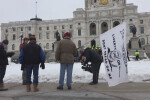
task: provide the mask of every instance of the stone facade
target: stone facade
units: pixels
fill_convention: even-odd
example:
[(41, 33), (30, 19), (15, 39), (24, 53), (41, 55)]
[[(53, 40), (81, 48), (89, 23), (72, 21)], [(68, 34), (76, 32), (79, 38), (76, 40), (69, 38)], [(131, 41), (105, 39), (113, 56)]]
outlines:
[(133, 25), (135, 25), (137, 29), (137, 33), (136, 35), (140, 38), (142, 46), (143, 46), (148, 43), (147, 42), (148, 38), (147, 38), (150, 33), (150, 13), (138, 13), (137, 10), (137, 6), (133, 4), (126, 4), (126, 0), (85, 0), (85, 9), (81, 8), (77, 8), (73, 13), (73, 18), (71, 19), (46, 20), (38, 21), (39, 20), (20, 21), (5, 23), (1, 24), (1, 29), (2, 37), (1, 35), (2, 40), (7, 39), (11, 42), (9, 43), (8, 47), (8, 51), (18, 51), (20, 43), (21, 43), (20, 34), (23, 34), (24, 37), (28, 37), (30, 33), (31, 34), (35, 34), (36, 35), (37, 43), (46, 51), (52, 50), (52, 45), (56, 40), (55, 33), (57, 29), (60, 34), (62, 39), (63, 34), (66, 32), (70, 32), (72, 35), (72, 39), (75, 43), (77, 47), (83, 46), (87, 47), (91, 44), (91, 40), (95, 40), (96, 45), (100, 45), (99, 40), (99, 35), (114, 27), (123, 22), (127, 22), (127, 44), (132, 36), (133, 36), (130, 30)]

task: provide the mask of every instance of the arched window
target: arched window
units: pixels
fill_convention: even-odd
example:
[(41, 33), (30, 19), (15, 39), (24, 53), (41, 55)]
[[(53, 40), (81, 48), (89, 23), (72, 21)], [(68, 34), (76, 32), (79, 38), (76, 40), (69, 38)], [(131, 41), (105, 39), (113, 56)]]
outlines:
[(95, 23), (91, 23), (90, 26), (90, 35), (96, 35), (96, 24)]
[(81, 40), (79, 40), (78, 43), (78, 47), (81, 47)]
[(113, 24), (113, 27), (115, 27), (121, 23), (119, 21), (115, 21)]
[(101, 32), (103, 33), (107, 31), (108, 31), (108, 24), (105, 22), (104, 21), (101, 25)]
[(46, 49), (49, 49), (49, 43), (46, 44)]
[(42, 47), (42, 45), (43, 44), (39, 43), (39, 46)]
[(12, 50), (15, 50), (15, 44), (12, 45)]
[(141, 38), (141, 45), (145, 45), (145, 39), (143, 38)]

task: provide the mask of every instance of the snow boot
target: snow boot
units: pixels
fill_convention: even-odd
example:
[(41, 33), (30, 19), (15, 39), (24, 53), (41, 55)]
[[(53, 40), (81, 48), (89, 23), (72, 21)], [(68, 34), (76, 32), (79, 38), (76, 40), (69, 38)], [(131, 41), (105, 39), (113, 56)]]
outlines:
[(30, 85), (26, 85), (26, 91), (29, 92), (31, 91), (31, 89)]
[(33, 88), (34, 92), (38, 92), (39, 91), (38, 86), (39, 85), (33, 84)]
[(4, 84), (0, 84), (0, 91), (7, 91), (9, 89), (5, 88), (4, 89)]

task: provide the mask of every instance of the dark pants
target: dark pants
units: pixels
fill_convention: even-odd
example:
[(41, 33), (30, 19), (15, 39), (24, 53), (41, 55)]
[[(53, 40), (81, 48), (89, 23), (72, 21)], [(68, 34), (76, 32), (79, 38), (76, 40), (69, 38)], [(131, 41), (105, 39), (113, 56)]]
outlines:
[(5, 75), (6, 69), (6, 65), (0, 65), (0, 84), (3, 84), (3, 79)]
[(38, 75), (39, 69), (39, 65), (27, 65), (26, 68), (26, 84), (32, 84), (31, 80), (32, 70), (33, 72), (33, 84), (39, 85), (38, 84)]
[(136, 58), (137, 61), (139, 59), (139, 55), (137, 55)]
[(99, 63), (93, 64), (92, 65), (93, 69), (92, 67), (93, 71), (93, 83), (98, 83), (99, 73), (101, 62), (97, 62)]

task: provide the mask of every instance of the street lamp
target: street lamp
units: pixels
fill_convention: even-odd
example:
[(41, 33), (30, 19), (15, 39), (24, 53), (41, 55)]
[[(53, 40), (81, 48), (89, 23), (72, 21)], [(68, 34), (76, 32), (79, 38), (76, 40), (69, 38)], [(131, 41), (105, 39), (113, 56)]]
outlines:
[(22, 44), (23, 34), (21, 32), (20, 36), (21, 40), (21, 44)]

